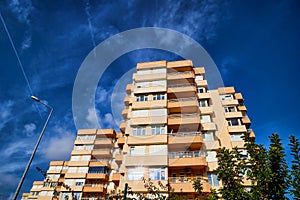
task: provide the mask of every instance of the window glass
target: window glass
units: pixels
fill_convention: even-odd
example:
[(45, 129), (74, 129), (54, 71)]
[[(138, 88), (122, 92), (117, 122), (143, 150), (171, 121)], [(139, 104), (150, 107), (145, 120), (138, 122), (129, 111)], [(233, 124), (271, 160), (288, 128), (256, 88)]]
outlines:
[(211, 173), (207, 173), (208, 179), (209, 182), (211, 186), (219, 186), (219, 182), (217, 178), (217, 174)]
[(76, 173), (77, 167), (69, 167), (67, 173)]
[(137, 136), (146, 135), (146, 127), (133, 127), (132, 130), (132, 134), (133, 136)]
[(150, 83), (151, 82), (138, 82), (137, 84), (136, 82), (136, 87), (139, 88), (149, 87)]
[(231, 94), (223, 94), (225, 95), (220, 95), (222, 100), (232, 100), (233, 99), (233, 95)]
[(165, 134), (165, 126), (161, 125), (155, 125), (151, 127), (151, 134), (154, 135)]
[(144, 178), (145, 168), (143, 167), (136, 167), (132, 168), (128, 168), (128, 180), (142, 180), (143, 176)]
[(139, 75), (150, 74), (151, 73), (151, 69), (147, 69), (145, 70), (138, 70), (137, 73)]
[(231, 141), (243, 141), (243, 137), (242, 139), (243, 134), (242, 134), (236, 133), (238, 134), (231, 134)]
[(166, 179), (165, 168), (149, 168), (149, 178), (152, 180), (164, 180)]
[(88, 167), (79, 167), (78, 172), (79, 173), (87, 173), (88, 171)]
[(224, 107), (225, 112), (236, 112), (236, 107), (234, 106), (228, 106)]
[(200, 93), (205, 93), (206, 91), (207, 90), (203, 87), (197, 87), (197, 92)]
[(71, 161), (79, 161), (80, 160), (80, 156), (72, 156), (71, 159)]
[(195, 78), (195, 80), (203, 80), (204, 79), (203, 75), (196, 75)]
[(149, 148), (149, 154), (152, 155), (167, 155), (167, 145), (150, 145)]
[(150, 112), (150, 116), (166, 116), (167, 112), (167, 109), (151, 109)]
[(201, 117), (201, 123), (207, 123), (211, 122), (211, 118), (210, 115), (201, 115), (200, 119)]
[(216, 162), (217, 160), (216, 156), (216, 154), (217, 156), (216, 151), (207, 151), (206, 154), (206, 161), (209, 162)]
[(134, 146), (136, 147), (131, 147), (130, 150), (130, 155), (132, 156), (136, 156), (145, 155), (145, 148), (146, 150), (145, 146)]
[(148, 114), (149, 110), (134, 110), (133, 113), (133, 117), (148, 117)]
[(164, 93), (161, 93), (157, 94), (153, 94), (152, 100), (165, 100), (165, 94)]
[(237, 119), (228, 119), (227, 122), (228, 122), (228, 126), (236, 126), (240, 125), (239, 120)]
[(152, 73), (157, 74), (165, 74), (166, 72), (166, 68), (154, 68), (156, 69), (152, 69)]
[(160, 86), (166, 87), (166, 80), (161, 80), (159, 81), (153, 81), (152, 84), (153, 87)]
[(148, 95), (140, 95), (138, 96), (137, 96), (136, 100), (137, 102), (142, 101), (148, 101)]
[(108, 170), (106, 166), (100, 166), (98, 167), (89, 167), (88, 172), (88, 173), (95, 174), (102, 174), (100, 173), (104, 174), (108, 173)]
[(207, 107), (208, 105), (208, 101), (206, 100), (200, 100), (199, 103), (199, 107)]

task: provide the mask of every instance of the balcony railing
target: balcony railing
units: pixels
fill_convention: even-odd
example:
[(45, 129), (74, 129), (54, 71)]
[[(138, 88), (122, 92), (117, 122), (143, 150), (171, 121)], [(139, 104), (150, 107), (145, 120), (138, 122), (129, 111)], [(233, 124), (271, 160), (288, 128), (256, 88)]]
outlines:
[(91, 159), (90, 162), (101, 162), (110, 163), (111, 160), (109, 159)]
[(205, 157), (205, 153), (200, 151), (182, 151), (180, 152), (173, 152), (169, 153), (169, 157), (170, 159), (177, 158), (186, 158), (201, 157)]
[(169, 133), (167, 134), (171, 137), (178, 137), (193, 136), (200, 136), (203, 134), (200, 132), (178, 132), (176, 133)]
[(170, 177), (168, 178), (169, 182), (174, 183), (181, 183), (194, 182), (194, 181), (199, 179), (200, 180), (202, 181), (200, 182), (207, 182), (203, 180), (202, 177), (197, 177), (193, 176), (195, 177)]
[(104, 188), (105, 185), (103, 184), (84, 184), (85, 187), (93, 187), (94, 188), (99, 187)]
[(168, 88), (172, 88), (183, 87), (187, 87), (196, 86), (196, 84), (192, 84), (188, 83), (189, 84), (178, 84), (172, 85), (168, 85)]
[(168, 102), (179, 102), (186, 101), (190, 101), (194, 100), (197, 101), (197, 97), (190, 97), (188, 98), (182, 98), (172, 99), (168, 99)]
[(196, 117), (200, 117), (200, 114), (194, 113), (190, 114), (174, 114), (168, 115), (168, 118), (189, 118)]
[(183, 72), (170, 72), (166, 74), (171, 75), (175, 75), (188, 74), (193, 74), (193, 72), (191, 71), (185, 71)]

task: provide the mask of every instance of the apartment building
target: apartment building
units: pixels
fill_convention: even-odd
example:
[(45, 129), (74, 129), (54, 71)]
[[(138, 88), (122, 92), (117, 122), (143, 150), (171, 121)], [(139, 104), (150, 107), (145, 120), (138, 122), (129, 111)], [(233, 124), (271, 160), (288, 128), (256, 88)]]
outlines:
[[(155, 184), (161, 183), (170, 186), (173, 192), (179, 195), (184, 199), (195, 199), (195, 193), (192, 183), (197, 179), (201, 179), (203, 196), (209, 193), (211, 188), (217, 188), (223, 186), (218, 180), (215, 172), (217, 165), (216, 150), (221, 147), (232, 148), (237, 146), (246, 157), (247, 153), (243, 148), (244, 143), (242, 137), (243, 133), (250, 131), (254, 134), (249, 128), (251, 123), (247, 115), (247, 110), (241, 93), (236, 93), (233, 87), (227, 87), (210, 90), (206, 81), (204, 67), (194, 67), (192, 61), (188, 60), (170, 62), (161, 61), (138, 63), (132, 79), (132, 84), (127, 84), (122, 115), (124, 119), (120, 124), (120, 132), (118, 133), (111, 129), (99, 130), (95, 129), (79, 130), (69, 162), (57, 161), (51, 163), (44, 182), (34, 182), (30, 193), (23, 194), (22, 199), (64, 199), (68, 196), (78, 199), (104, 199), (110, 194), (115, 194), (123, 191), (126, 182), (133, 192), (146, 193), (142, 178), (149, 179)], [(245, 180), (245, 187), (251, 184)], [(169, 191), (161, 191), (167, 195)]]

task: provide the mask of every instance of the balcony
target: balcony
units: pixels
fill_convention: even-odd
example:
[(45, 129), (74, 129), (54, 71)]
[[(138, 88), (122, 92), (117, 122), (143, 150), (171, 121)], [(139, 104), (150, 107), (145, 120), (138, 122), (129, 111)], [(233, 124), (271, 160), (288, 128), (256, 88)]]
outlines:
[(125, 107), (122, 111), (122, 117), (125, 119), (127, 119), (128, 111), (127, 107), (126, 109)]
[[(104, 185), (102, 184), (85, 184), (83, 188), (83, 192), (96, 192), (103, 193), (104, 191)], [(94, 198), (93, 198), (87, 197), (90, 199), (94, 199)], [(80, 198), (82, 199), (86, 198), (84, 197)], [(96, 197), (95, 200), (96, 199), (97, 199)]]
[(242, 117), (242, 113), (240, 112), (225, 112), (225, 118), (241, 118)]
[(212, 114), (213, 112), (213, 111), (212, 107), (208, 106), (206, 107), (199, 107), (200, 111), (200, 114), (203, 114), (201, 115), (206, 114)]
[(208, 86), (207, 80), (197, 80), (195, 81), (197, 86), (206, 87)]
[(167, 62), (164, 60), (160, 61), (148, 62), (137, 63), (137, 70), (142, 69), (160, 68), (165, 67), (167, 66)]
[(171, 80), (186, 79), (194, 79), (195, 75), (194, 75), (193, 71), (187, 71), (179, 72), (175, 71), (177, 72), (172, 72), (167, 74), (167, 80)]
[(200, 124), (200, 118), (199, 114), (182, 114), (184, 115), (178, 114), (173, 114), (168, 116), (168, 125), (181, 125), (196, 124)]
[(192, 71), (193, 69), (193, 64), (191, 60), (181, 60), (183, 61), (179, 61), (167, 62), (167, 67), (168, 69), (171, 68), (178, 71)]
[(109, 166), (110, 160), (111, 159), (91, 159), (89, 165), (89, 166), (94, 167), (105, 166)]
[(130, 96), (125, 96), (124, 99), (124, 104), (127, 106), (129, 106), (130, 98)]
[(222, 104), (223, 106), (232, 105), (239, 105), (238, 100), (234, 99), (230, 99), (226, 100), (222, 100)]
[(112, 182), (116, 183), (120, 183), (119, 182), (121, 179), (121, 174), (119, 173), (113, 173), (111, 178)]
[(196, 88), (195, 84), (191, 84), (187, 83), (189, 84), (183, 84), (169, 85), (167, 91), (168, 93), (172, 93), (176, 94), (176, 96), (180, 98), (183, 97), (188, 97), (195, 96), (196, 92)]
[(79, 178), (86, 178), (86, 173), (66, 173), (65, 176), (65, 178), (76, 178), (74, 179)]
[(90, 155), (92, 151), (93, 150), (72, 150), (71, 154), (74, 155)]
[(153, 124), (162, 124), (167, 123), (167, 116), (150, 116), (152, 117), (148, 116), (150, 117), (141, 117), (131, 118), (130, 123), (131, 121), (131, 125), (136, 125)]
[(118, 140), (118, 146), (121, 148), (125, 143), (125, 137), (119, 137)]
[(176, 113), (185, 112), (191, 112), (189, 113), (197, 112), (199, 108), (198, 107), (198, 102), (196, 97), (192, 97), (188, 98), (184, 98), (170, 99), (168, 101), (167, 108), (168, 108), (170, 112)]
[(89, 160), (85, 161), (70, 161), (68, 166), (88, 166), (89, 164)]
[(131, 94), (133, 86), (132, 84), (127, 84), (126, 88), (126, 92), (127, 94)]
[(231, 141), (232, 145), (232, 147), (243, 148), (244, 148), (245, 141), (244, 143), (244, 141)]
[(113, 143), (112, 139), (106, 138), (98, 138), (97, 140), (96, 138), (94, 145), (95, 145), (94, 148), (95, 149), (99, 147), (101, 148), (105, 147), (103, 148), (109, 148), (113, 147)]
[(77, 133), (77, 135), (87, 135), (96, 134), (97, 133), (97, 129), (79, 129)]
[(169, 134), (168, 140), (169, 148), (170, 149), (179, 149), (183, 147), (185, 148), (187, 147), (190, 149), (200, 149), (203, 143), (203, 139), (199, 132), (192, 132), (190, 133), (186, 132), (180, 133), (181, 132), (177, 133)]
[(195, 74), (198, 74), (196, 75), (200, 74), (204, 75), (205, 73), (205, 68), (203, 67), (199, 67), (195, 68), (195, 66), (193, 69)]
[(209, 123), (201, 123), (201, 128), (202, 126), (201, 130), (204, 131), (216, 130), (216, 124), (212, 122), (207, 122)]
[(115, 154), (115, 162), (119, 165), (122, 163), (123, 159), (123, 154), (119, 153), (120, 154)]
[(197, 98), (200, 99), (210, 99), (211, 98), (211, 94), (208, 92), (204, 92), (206, 93), (197, 93)]
[(94, 143), (94, 140), (86, 140), (76, 139), (74, 143), (76, 145), (92, 144)]
[(98, 129), (97, 132), (97, 138), (102, 137), (111, 138), (115, 138), (116, 136), (116, 132), (112, 129)]
[[(126, 180), (126, 183), (130, 186), (132, 191), (137, 192), (147, 192), (147, 190), (144, 186), (144, 184), (143, 180)], [(154, 181), (150, 181), (158, 188), (160, 188), (160, 187), (157, 180), (152, 180)], [(167, 184), (167, 180), (160, 180), (161, 184), (165, 185)], [(125, 182), (125, 181), (122, 181), (122, 183), (120, 187), (120, 188), (124, 188)]]
[(242, 105), (240, 105), (239, 107), (238, 105), (238, 110), (241, 111), (247, 111), (247, 110), (246, 106)]
[(136, 101), (132, 103), (132, 107), (133, 111), (135, 109), (142, 109), (159, 108), (166, 108), (167, 106), (167, 101), (165, 100), (158, 100), (154, 101), (140, 101), (138, 102)]
[(220, 94), (234, 94), (235, 92), (235, 91), (234, 87), (225, 87), (221, 88), (218, 88), (219, 95)]
[(123, 132), (125, 132), (125, 130), (127, 126), (127, 121), (122, 121), (120, 124), (120, 130)]
[(243, 102), (244, 101), (243, 97), (241, 93), (236, 93), (234, 94), (235, 100), (236, 98), (239, 102)]
[[(193, 182), (197, 180), (197, 177), (171, 177), (173, 178), (169, 178), (169, 183), (171, 187), (172, 188), (173, 188), (175, 193), (183, 192), (184, 193), (195, 193), (195, 191), (193, 187)], [(210, 184), (206, 181), (201, 181), (202, 187), (203, 188), (202, 191), (204, 193), (209, 193), (210, 191)]]
[(92, 151), (92, 155), (97, 158), (108, 158), (112, 157), (111, 149), (110, 148), (106, 148), (104, 149), (95, 149)]
[(137, 156), (127, 156), (125, 162), (125, 166), (161, 166), (167, 166), (168, 164), (168, 162), (167, 155), (147, 155), (141, 156), (135, 155)]
[(227, 129), (228, 127), (228, 132), (231, 133), (242, 132), (246, 132), (247, 130), (245, 125), (240, 125), (236, 126), (228, 126)]
[(86, 178), (87, 179), (93, 179), (102, 180), (106, 180), (104, 181), (108, 180), (108, 175), (104, 173), (98, 172), (100, 173), (96, 173), (95, 172), (91, 173), (87, 173)]
[(167, 134), (162, 134), (160, 135), (153, 135), (135, 136), (129, 136), (127, 142), (127, 143), (130, 147), (131, 144), (132, 146), (137, 145), (156, 144), (166, 144), (168, 143), (168, 139)]
[(167, 89), (165, 85), (160, 85), (162, 86), (158, 86), (142, 87), (136, 87), (134, 90), (134, 94), (150, 93), (155, 93), (159, 92), (164, 93), (168, 90)]
[(246, 116), (241, 119), (243, 125), (244, 124), (251, 124), (251, 122), (249, 118), (249, 117)]
[(135, 73), (134, 75), (133, 73), (133, 80), (136, 82), (146, 81), (161, 80), (166, 80), (167, 75), (165, 74), (167, 73), (156, 74), (158, 73), (143, 74), (139, 74)]
[(190, 167), (194, 166), (203, 167), (207, 166), (206, 158), (204, 156), (202, 152), (198, 151), (186, 151), (182, 152), (173, 152), (169, 153), (169, 167)]

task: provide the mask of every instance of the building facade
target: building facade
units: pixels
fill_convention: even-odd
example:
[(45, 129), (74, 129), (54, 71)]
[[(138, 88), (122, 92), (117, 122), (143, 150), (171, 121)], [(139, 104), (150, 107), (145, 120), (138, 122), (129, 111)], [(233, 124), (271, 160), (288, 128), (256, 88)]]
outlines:
[[(241, 93), (236, 93), (233, 87), (227, 87), (210, 90), (205, 77), (205, 69), (201, 67), (194, 67), (192, 61), (187, 60), (173, 62), (159, 61), (137, 64), (132, 83), (127, 85), (124, 101), (125, 107), (122, 112), (124, 120), (120, 124), (120, 133), (110, 129), (101, 130), (93, 129), (79, 130), (69, 162), (55, 161), (51, 162), (44, 181), (34, 182), (30, 193), (24, 193), (22, 199), (64, 199), (72, 196), (77, 199), (104, 199), (113, 194), (122, 193), (126, 182), (133, 192), (143, 193), (147, 192), (142, 179), (149, 179), (156, 185), (160, 183), (172, 187), (172, 193), (178, 194), (184, 199), (194, 199), (196, 194), (193, 187), (194, 180), (201, 179), (203, 196), (209, 193), (211, 188), (215, 189), (223, 186), (218, 180), (215, 172), (217, 165), (216, 150), (221, 147), (231, 148), (238, 147), (244, 156), (247, 157), (242, 136), (245, 132), (250, 131), (254, 134), (249, 128), (251, 123), (247, 115), (247, 111)], [(245, 188), (251, 184), (245, 180)], [(171, 191), (160, 191), (167, 195)]]

